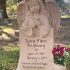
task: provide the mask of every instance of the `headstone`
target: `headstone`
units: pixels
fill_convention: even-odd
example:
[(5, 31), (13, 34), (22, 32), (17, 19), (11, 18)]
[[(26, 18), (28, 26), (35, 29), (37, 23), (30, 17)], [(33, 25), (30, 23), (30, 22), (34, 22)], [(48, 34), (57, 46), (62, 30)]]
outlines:
[[(63, 68), (65, 67), (60, 68), (56, 68), (58, 67), (54, 65), (52, 52), (54, 41), (54, 31), (55, 33), (54, 29), (56, 28), (57, 24), (55, 26), (55, 22), (58, 22), (59, 25), (59, 22), (57, 21), (61, 21), (59, 19), (60, 19), (58, 15), (55, 15), (60, 12), (58, 10), (57, 13), (55, 13), (54, 17), (51, 13), (54, 12), (54, 10), (52, 12), (50, 11), (52, 10), (49, 10), (51, 6), (47, 4), (46, 6), (46, 0), (43, 4), (42, 0), (24, 0), (18, 4), (18, 9), (17, 14), (18, 12), (18, 18), (17, 18), (19, 25), (19, 34), (20, 50), (20, 55), (18, 65), (17, 70), (57, 70), (61, 69), (59, 70), (64, 70)], [(56, 17), (58, 20), (54, 19), (52, 19)], [(54, 9), (54, 6), (53, 5), (53, 9)], [(48, 4), (48, 0), (47, 0), (47, 2)], [(54, 5), (56, 3), (52, 4)], [(57, 9), (57, 4), (56, 7)], [(56, 8), (55, 10), (56, 12)], [(51, 16), (53, 17), (50, 17)]]

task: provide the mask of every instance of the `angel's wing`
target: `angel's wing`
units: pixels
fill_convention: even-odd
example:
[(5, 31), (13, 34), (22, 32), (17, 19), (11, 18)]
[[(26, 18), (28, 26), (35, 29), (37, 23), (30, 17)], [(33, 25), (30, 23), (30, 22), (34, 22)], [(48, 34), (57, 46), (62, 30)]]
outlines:
[(24, 1), (22, 1), (18, 4), (17, 9), (17, 21), (19, 25), (20, 28), (23, 23), (25, 19), (26, 6), (26, 2)]
[(60, 11), (59, 7), (55, 1), (48, 1), (50, 2), (46, 2), (46, 8), (49, 14), (49, 21), (50, 25), (54, 28), (54, 33), (56, 34), (58, 30), (60, 23)]

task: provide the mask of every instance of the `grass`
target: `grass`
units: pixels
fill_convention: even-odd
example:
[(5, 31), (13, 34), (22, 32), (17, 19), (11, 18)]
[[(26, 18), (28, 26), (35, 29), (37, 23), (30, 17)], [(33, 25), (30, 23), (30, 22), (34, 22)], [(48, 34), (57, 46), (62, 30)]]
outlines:
[(0, 70), (16, 70), (17, 65), (19, 56), (19, 48), (15, 46), (14, 47), (8, 46), (3, 46), (5, 47), (1, 47), (0, 50)]
[(5, 32), (9, 34), (14, 32), (15, 30), (9, 27), (4, 26), (0, 26), (4, 32)]
[[(0, 44), (0, 70), (16, 70), (17, 65), (19, 56), (19, 50), (18, 46), (13, 44), (9, 43), (5, 45), (1, 45), (5, 43), (3, 42), (1, 43)], [(0, 30), (2, 33), (2, 35), (0, 37), (5, 38), (3, 39), (8, 39), (9, 37), (12, 38), (11, 36), (13, 36), (17, 27), (17, 25), (16, 21), (14, 22), (9, 23), (6, 25), (0, 25)], [(11, 21), (11, 20), (10, 19), (10, 21)], [(13, 21), (13, 20), (12, 19), (12, 21)], [(3, 22), (2, 21), (2, 23), (3, 23)], [(1, 40), (1, 39), (0, 38), (0, 40)]]
[(65, 56), (65, 62), (67, 70), (70, 70), (70, 53), (69, 51), (68, 54), (69, 56)]
[(14, 38), (15, 36), (15, 32), (18, 28), (18, 23), (17, 25), (16, 20), (11, 20), (13, 19), (9, 20), (11, 19), (7, 20), (12, 22), (5, 25), (0, 25), (0, 33), (2, 33), (2, 36), (1, 34), (0, 39), (9, 40)]
[(63, 15), (65, 16), (61, 16), (61, 18), (70, 18), (70, 15)]
[(68, 47), (69, 48), (70, 48), (70, 44), (66, 46)]

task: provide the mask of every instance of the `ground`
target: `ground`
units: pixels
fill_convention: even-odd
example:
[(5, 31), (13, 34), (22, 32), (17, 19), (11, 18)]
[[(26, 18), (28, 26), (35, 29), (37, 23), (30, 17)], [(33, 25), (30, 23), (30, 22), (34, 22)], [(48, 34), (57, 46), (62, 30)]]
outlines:
[[(2, 21), (2, 24), (0, 26), (0, 46), (1, 46), (11, 43), (16, 44), (18, 41), (18, 39), (15, 35), (15, 31), (18, 30), (18, 24), (16, 23), (16, 19), (8, 19), (4, 21)], [(3, 23), (4, 23), (4, 24), (3, 25)]]
[(62, 43), (66, 45), (69, 45), (70, 43), (70, 18), (62, 18), (61, 20), (61, 24), (56, 38), (56, 42)]

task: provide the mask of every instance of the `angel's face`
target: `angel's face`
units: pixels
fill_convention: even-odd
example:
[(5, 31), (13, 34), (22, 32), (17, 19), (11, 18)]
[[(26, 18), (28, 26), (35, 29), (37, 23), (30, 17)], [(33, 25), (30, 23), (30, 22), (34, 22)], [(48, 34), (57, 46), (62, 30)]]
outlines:
[(30, 7), (30, 11), (34, 13), (38, 13), (40, 9), (40, 7), (39, 3), (35, 2), (33, 2), (28, 6)]

